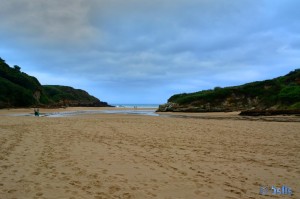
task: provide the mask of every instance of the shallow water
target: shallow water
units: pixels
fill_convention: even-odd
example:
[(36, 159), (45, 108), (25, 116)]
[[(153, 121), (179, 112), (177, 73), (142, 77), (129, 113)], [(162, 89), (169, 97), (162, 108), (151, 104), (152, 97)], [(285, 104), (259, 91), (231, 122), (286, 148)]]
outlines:
[[(84, 115), (89, 114), (87, 115), (94, 114), (121, 114), (138, 115), (157, 116), (161, 116), (158, 114), (154, 112), (156, 111), (152, 110), (87, 110), (83, 111), (71, 111), (59, 112), (41, 113), (40, 114), (41, 117), (66, 117), (80, 115)], [(12, 114), (9, 116), (34, 116), (34, 114), (32, 113), (28, 113), (24, 114)]]
[[(161, 117), (182, 118), (207, 119), (222, 120), (247, 120), (254, 121), (277, 122), (300, 122), (300, 117), (298, 116), (280, 116), (282, 117), (274, 116), (262, 116), (258, 117), (250, 116), (238, 116), (240, 115), (232, 116), (216, 116), (208, 114), (200, 116), (194, 115), (185, 115), (179, 114), (181, 115), (165, 114), (167, 113), (162, 114), (156, 113), (155, 110), (85, 110), (81, 111), (72, 111), (58, 112), (40, 113), (40, 117), (68, 117), (81, 115), (104, 114), (115, 114), (134, 115), (157, 116)], [(34, 113), (25, 113), (21, 114), (9, 114), (9, 116), (27, 116), (34, 117)]]

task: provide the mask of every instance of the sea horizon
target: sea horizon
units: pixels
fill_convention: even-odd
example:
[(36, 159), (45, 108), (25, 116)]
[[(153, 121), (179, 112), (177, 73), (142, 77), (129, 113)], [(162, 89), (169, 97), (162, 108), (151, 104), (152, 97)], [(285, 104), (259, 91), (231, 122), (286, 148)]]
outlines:
[(126, 104), (120, 103), (116, 103), (114, 104), (110, 104), (113, 106), (123, 108), (135, 108), (133, 107), (142, 108), (158, 108), (160, 104)]

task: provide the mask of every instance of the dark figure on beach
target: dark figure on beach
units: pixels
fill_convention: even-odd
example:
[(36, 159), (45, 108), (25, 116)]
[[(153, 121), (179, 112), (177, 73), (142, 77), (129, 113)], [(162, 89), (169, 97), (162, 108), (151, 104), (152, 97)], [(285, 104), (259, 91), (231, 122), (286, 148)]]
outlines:
[(39, 108), (34, 108), (34, 114), (35, 116), (39, 116)]

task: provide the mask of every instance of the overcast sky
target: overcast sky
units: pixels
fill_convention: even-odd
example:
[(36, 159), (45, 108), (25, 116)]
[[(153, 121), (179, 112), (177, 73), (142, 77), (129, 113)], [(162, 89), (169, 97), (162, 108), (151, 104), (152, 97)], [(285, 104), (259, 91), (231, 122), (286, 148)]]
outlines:
[(222, 86), (237, 85), (252, 81), (262, 80), (284, 75), (290, 71), (300, 67), (300, 0), (295, 0), (9, 0), (1, 2), (0, 11), (0, 55), (10, 66), (19, 65), (23, 71), (38, 78), (42, 84), (67, 85), (77, 88), (84, 89), (101, 100), (110, 103), (164, 103), (172, 94), (187, 92), (192, 92)]

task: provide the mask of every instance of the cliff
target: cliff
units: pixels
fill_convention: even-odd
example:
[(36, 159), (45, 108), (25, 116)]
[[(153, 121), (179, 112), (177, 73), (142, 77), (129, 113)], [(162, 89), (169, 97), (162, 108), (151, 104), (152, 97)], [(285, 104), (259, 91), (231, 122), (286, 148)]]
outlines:
[(193, 93), (186, 93), (173, 95), (168, 99), (168, 103), (161, 105), (157, 111), (166, 112), (166, 111), (179, 112), (205, 112), (232, 111), (255, 110), (295, 110), (300, 109), (300, 69), (296, 69), (288, 74), (280, 77), (269, 80), (253, 82), (238, 86), (222, 88), (218, 87), (212, 90), (206, 90)]
[(46, 107), (78, 106), (103, 107), (111, 106), (104, 102), (101, 101), (95, 97), (90, 95), (86, 91), (79, 89), (75, 89), (71, 87), (66, 86), (52, 85), (47, 85), (45, 86), (41, 85), (38, 79), (23, 72), (21, 72), (21, 68), (16, 65), (14, 67), (10, 67), (4, 60), (0, 58), (0, 108), (27, 107), (35, 106)]

